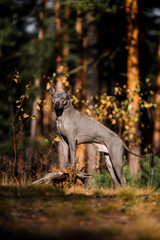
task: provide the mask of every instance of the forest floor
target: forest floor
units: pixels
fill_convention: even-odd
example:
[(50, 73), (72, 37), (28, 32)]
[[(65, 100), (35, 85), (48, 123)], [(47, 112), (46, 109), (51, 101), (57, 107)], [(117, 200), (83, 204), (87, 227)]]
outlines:
[(123, 189), (113, 190), (115, 189), (101, 189), (95, 188), (88, 190), (79, 187), (58, 191), (52, 186), (26, 186), (18, 187), (8, 185), (10, 186), (0, 186), (0, 236), (10, 239), (46, 239), (54, 239), (59, 240), (72, 239), (77, 240), (81, 239), (85, 240), (104, 239), (113, 239), (117, 240), (126, 239), (133, 240), (137, 239), (142, 240), (160, 240), (160, 192), (150, 188), (142, 189), (127, 187)]

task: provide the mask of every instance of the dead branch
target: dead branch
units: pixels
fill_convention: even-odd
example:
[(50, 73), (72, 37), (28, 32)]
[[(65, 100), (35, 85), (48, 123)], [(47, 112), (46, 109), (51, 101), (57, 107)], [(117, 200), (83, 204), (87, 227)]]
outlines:
[(84, 173), (78, 170), (68, 169), (58, 168), (52, 167), (51, 170), (51, 172), (47, 174), (43, 177), (36, 181), (32, 183), (32, 185), (41, 184), (49, 184), (51, 183), (58, 188), (61, 188), (75, 186), (84, 186), (85, 181), (87, 177), (90, 177), (90, 175), (86, 173)]

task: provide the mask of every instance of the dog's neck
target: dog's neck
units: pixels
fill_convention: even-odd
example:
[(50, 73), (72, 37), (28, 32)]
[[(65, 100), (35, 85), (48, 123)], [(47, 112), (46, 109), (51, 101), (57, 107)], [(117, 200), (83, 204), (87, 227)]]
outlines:
[(74, 110), (74, 108), (70, 100), (69, 100), (66, 106), (63, 107), (65, 108), (59, 109), (55, 109), (56, 116), (57, 118), (61, 117), (69, 111)]

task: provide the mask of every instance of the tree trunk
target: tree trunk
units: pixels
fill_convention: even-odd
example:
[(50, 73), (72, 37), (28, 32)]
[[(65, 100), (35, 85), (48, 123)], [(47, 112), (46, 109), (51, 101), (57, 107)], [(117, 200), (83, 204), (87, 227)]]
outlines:
[[(60, 0), (55, 0), (55, 22), (56, 40), (56, 66), (57, 82), (56, 86), (57, 90), (64, 90), (64, 85), (62, 81), (63, 72), (62, 63), (62, 33), (61, 24), (60, 11), (61, 7)], [(64, 167), (64, 162), (63, 149), (61, 141), (58, 144), (58, 155), (59, 167)]]
[[(32, 115), (36, 116), (36, 118), (35, 119), (31, 119), (30, 136), (30, 145), (26, 155), (27, 161), (27, 168), (28, 168), (30, 172), (30, 170), (32, 167), (33, 148), (33, 147), (36, 135), (41, 134), (40, 119), (40, 113), (37, 106), (39, 104), (40, 100), (40, 95), (37, 95), (34, 100), (33, 102), (32, 111)], [(44, 7), (46, 3), (46, 1), (44, 0), (42, 3), (41, 9), (39, 13), (39, 16), (40, 26), (38, 34), (38, 40), (41, 41), (43, 40), (44, 32), (43, 21), (44, 23)], [(35, 76), (34, 83), (34, 87), (40, 89), (41, 83), (41, 77), (39, 76)]]
[[(31, 141), (31, 145), (33, 144), (35, 137), (35, 136), (37, 132), (39, 117), (39, 112), (37, 108), (37, 104), (38, 104), (40, 100), (40, 96), (36, 96), (36, 97), (33, 102), (32, 115), (34, 115), (38, 117), (35, 119), (31, 119), (31, 129), (30, 133)], [(42, 3), (42, 7), (39, 13), (40, 28), (39, 29), (38, 36), (38, 40), (41, 41), (43, 40), (44, 32), (43, 21), (44, 23), (44, 7), (46, 3), (46, 1), (44, 0)], [(37, 75), (34, 80), (34, 84), (35, 88), (40, 88), (41, 82), (41, 77), (37, 77)], [(40, 129), (39, 130), (40, 132)]]
[(55, 23), (56, 39), (56, 66), (57, 82), (57, 89), (60, 90), (64, 90), (64, 86), (61, 80), (62, 74), (63, 76), (62, 59), (62, 33), (61, 24), (60, 11), (61, 7), (60, 0), (55, 0)]
[(64, 74), (65, 74), (69, 71), (68, 66), (68, 58), (70, 53), (69, 40), (70, 39), (69, 36), (69, 26), (70, 10), (70, 6), (68, 5), (69, 1), (70, 0), (65, 0), (65, 5), (64, 14), (65, 22), (63, 27), (64, 29), (64, 38), (63, 36), (64, 41), (63, 56), (63, 60), (65, 64), (64, 67)]
[(153, 141), (154, 149), (155, 153), (159, 155), (160, 153), (160, 30), (159, 32), (159, 37), (158, 54), (158, 73), (156, 87), (157, 89), (156, 90), (155, 103), (157, 104), (157, 108), (155, 110), (154, 124)]
[(51, 96), (50, 92), (49, 92), (45, 90), (45, 95), (44, 99), (45, 101), (43, 109), (43, 133), (45, 137), (49, 137), (51, 132), (51, 119), (52, 109)]
[(87, 72), (86, 76), (87, 80), (87, 97), (88, 99), (95, 95), (98, 91), (98, 68), (96, 60), (97, 60), (98, 56), (97, 43), (98, 45), (98, 37), (97, 22), (94, 16), (94, 12), (88, 12), (86, 16), (87, 33), (86, 35), (87, 41), (86, 52), (87, 68)]
[[(85, 112), (85, 109), (84, 104), (82, 104), (81, 100), (86, 98), (86, 91), (85, 72), (82, 68), (77, 71), (76, 77), (75, 90), (75, 94), (79, 101), (78, 108), (79, 111), (81, 112)], [(81, 16), (81, 11), (77, 11), (76, 26), (77, 43), (78, 53), (78, 59), (77, 63), (78, 67), (84, 64), (84, 54), (83, 35), (83, 20)], [(80, 170), (85, 163), (86, 159), (86, 144), (82, 144), (78, 146), (77, 147), (76, 157), (77, 161), (77, 166)], [(85, 171), (85, 168), (82, 170)]]
[[(128, 50), (127, 65), (127, 78), (128, 88), (128, 98), (131, 98), (132, 100), (129, 104), (128, 108), (129, 110), (129, 123), (130, 129), (134, 129), (129, 135), (129, 139), (130, 145), (132, 145), (132, 151), (138, 153), (136, 154), (140, 154), (141, 150), (140, 146), (137, 142), (137, 144), (131, 144), (133, 143), (135, 139), (139, 137), (140, 133), (139, 128), (139, 124), (135, 121), (130, 120), (133, 119), (135, 120), (137, 113), (139, 118), (139, 97), (138, 93), (133, 94), (133, 92), (139, 84), (139, 66), (138, 45), (138, 39), (139, 35), (138, 20), (138, 0), (126, 0), (126, 11), (128, 28), (127, 31), (127, 41), (128, 47), (127, 45)], [(139, 159), (136, 157), (130, 154), (129, 157), (129, 163), (131, 171), (131, 173), (135, 173), (138, 171), (139, 167)], [(135, 138), (134, 140), (133, 136), (134, 134)]]
[[(40, 96), (38, 96), (34, 99), (33, 104), (32, 111), (32, 115), (36, 116), (36, 118), (35, 119), (31, 119), (31, 126), (30, 135), (31, 145), (33, 145), (35, 138), (35, 137), (37, 133), (38, 126), (39, 116), (39, 110), (37, 109), (37, 105), (40, 100)], [(35, 88), (39, 88), (40, 87), (41, 79), (42, 78), (37, 78), (34, 80), (34, 84)]]
[[(86, 24), (87, 28), (86, 39), (86, 69), (87, 89), (87, 99), (91, 101), (91, 97), (95, 95), (98, 91), (98, 67), (96, 63), (98, 56), (97, 46), (98, 42), (98, 35), (97, 24), (96, 20), (94, 16), (94, 12), (88, 12), (86, 16)], [(91, 172), (95, 171), (97, 150), (95, 146), (88, 143), (87, 148), (87, 172)]]

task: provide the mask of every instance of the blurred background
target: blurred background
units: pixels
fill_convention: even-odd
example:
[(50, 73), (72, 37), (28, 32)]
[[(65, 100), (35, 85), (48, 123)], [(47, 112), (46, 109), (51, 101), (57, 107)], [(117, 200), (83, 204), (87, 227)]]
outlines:
[[(135, 174), (143, 169), (143, 180), (147, 178), (153, 169), (152, 174), (158, 174), (160, 167), (160, 36), (160, 3), (155, 0), (150, 1), (134, 0), (118, 0), (114, 1), (108, 0), (39, 0), (0, 0), (0, 94), (0, 182), (3, 183), (31, 181), (49, 170), (51, 166), (61, 167), (63, 163), (63, 151), (56, 132), (55, 114), (52, 108), (50, 87), (53, 82), (59, 90), (63, 90), (70, 84), (73, 90), (73, 95), (71, 99), (76, 109), (99, 121), (117, 133), (135, 153), (148, 155), (142, 162), (139, 158), (129, 155), (125, 155), (125, 163), (131, 174)], [(102, 173), (105, 168), (103, 156), (91, 145), (82, 145), (77, 147), (77, 165), (79, 169), (85, 164), (85, 171), (90, 172)], [(160, 173), (157, 178), (160, 179)]]

